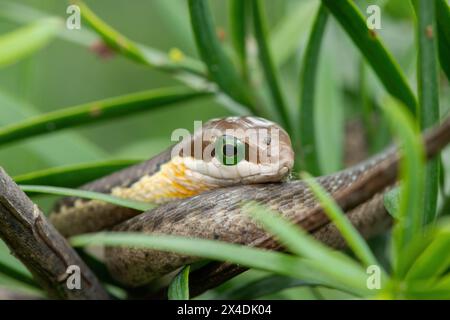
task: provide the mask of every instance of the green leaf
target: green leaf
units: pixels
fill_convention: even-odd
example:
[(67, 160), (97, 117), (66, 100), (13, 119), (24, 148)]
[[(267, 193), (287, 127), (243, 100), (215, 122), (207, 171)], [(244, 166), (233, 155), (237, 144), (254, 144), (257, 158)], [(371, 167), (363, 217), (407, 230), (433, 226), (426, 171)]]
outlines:
[(439, 54), (441, 66), (444, 71), (446, 75), (448, 80), (450, 80), (450, 24), (450, 10), (449, 6), (445, 0), (436, 0), (436, 15), (438, 36)]
[(7, 34), (0, 36), (0, 68), (16, 62), (23, 58), (32, 54), (43, 47), (53, 38), (54, 38), (61, 26), (61, 20), (51, 18), (41, 20), (22, 28)]
[(322, 284), (349, 291), (359, 296), (369, 293), (365, 283), (357, 283), (357, 287), (337, 282), (326, 275), (321, 270), (327, 267), (313, 260), (295, 257), (284, 253), (276, 252), (212, 240), (197, 239), (165, 235), (147, 235), (139, 233), (101, 232), (103, 233), (89, 234), (76, 236), (69, 239), (72, 245), (77, 247), (91, 245), (125, 246), (129, 246), (154, 249), (199, 257), (214, 260), (225, 261), (253, 268), (260, 269), (309, 281), (313, 281)]
[[(418, 68), (417, 72), (419, 99), (419, 118), (422, 130), (433, 126), (439, 122), (439, 87), (438, 64), (438, 53), (436, 37), (434, 33), (436, 29), (435, 14), (435, 3), (438, 1), (420, 0), (413, 0), (418, 18), (417, 28), (418, 50)], [(426, 224), (434, 221), (436, 217), (437, 203), (437, 199), (439, 191), (439, 156), (427, 162), (424, 192), (424, 218), (423, 222)]]
[(174, 103), (179, 102), (185, 102), (192, 99), (209, 95), (208, 93), (200, 92), (195, 91), (181, 87), (156, 89), (102, 100), (68, 108), (63, 109), (31, 118), (15, 124), (10, 125), (0, 129), (0, 144), (10, 143), (14, 141), (55, 131), (115, 118), (136, 113), (147, 111)]
[(89, 24), (102, 38), (107, 44), (123, 55), (135, 61), (152, 67), (164, 69), (168, 71), (174, 71), (182, 69), (187, 70), (191, 73), (199, 75), (203, 72), (202, 66), (192, 59), (185, 58), (177, 62), (173, 62), (164, 54), (151, 48), (142, 46), (132, 41), (120, 33), (112, 27), (103, 21), (82, 1), (76, 1), (76, 3), (80, 8), (82, 16)]
[(318, 285), (313, 282), (309, 282), (283, 276), (275, 275), (271, 275), (253, 281), (249, 283), (239, 284), (220, 294), (213, 299), (224, 300), (251, 300), (256, 299), (288, 289), (298, 287), (314, 287)]
[(6, 264), (4, 264), (1, 260), (0, 263), (0, 275), (5, 275), (12, 279), (13, 279), (21, 283), (22, 283), (28, 287), (32, 287), (39, 290), (39, 286), (35, 283), (30, 275), (26, 274), (25, 274)]
[(315, 120), (315, 111), (316, 79), (320, 50), (323, 36), (328, 18), (328, 12), (326, 8), (320, 6), (316, 16), (308, 42), (303, 60), (302, 69), (300, 75), (300, 103), (299, 122), (300, 132), (299, 137), (301, 144), (300, 151), (301, 155), (302, 169), (306, 170), (315, 175), (320, 175), (320, 167), (318, 153), (318, 149), (316, 145), (316, 135)]
[(397, 187), (389, 191), (384, 194), (384, 205), (389, 214), (395, 219), (397, 219), (399, 215), (400, 205), (400, 197), (401, 193), (400, 191), (400, 187)]
[(422, 212), (423, 190), (425, 163), (424, 151), (421, 138), (417, 126), (415, 126), (412, 116), (399, 102), (392, 99), (386, 99), (381, 106), (385, 116), (397, 138), (401, 143), (401, 151), (402, 159), (400, 165), (400, 176), (402, 180), (402, 184), (400, 204), (400, 208), (398, 212), (398, 223), (394, 226), (393, 235), (393, 239), (394, 269), (397, 275), (402, 276), (408, 267), (404, 263), (405, 247), (411, 242), (414, 237), (422, 235)]
[(268, 39), (266, 22), (262, 11), (263, 7), (261, 5), (259, 0), (252, 0), (252, 4), (253, 22), (255, 35), (258, 46), (258, 52), (263, 71), (270, 91), (275, 111), (285, 129), (290, 133), (292, 133), (291, 119), (283, 96), (279, 82), (279, 77), (273, 62), (267, 40)]
[(246, 106), (254, 112), (254, 107), (252, 103), (245, 84), (238, 74), (235, 68), (223, 49), (216, 35), (212, 16), (207, 1), (203, 0), (189, 0), (189, 10), (191, 18), (191, 23), (195, 38), (198, 51), (203, 60), (207, 66), (209, 73), (211, 77), (223, 91), (238, 102)]
[(448, 253), (450, 246), (450, 224), (445, 225), (447, 226), (440, 227), (435, 231), (432, 237), (432, 241), (414, 262), (406, 275), (405, 279), (408, 281), (416, 280), (420, 280), (432, 283), (443, 273), (450, 267), (450, 256)]
[(18, 289), (22, 289), (27, 291), (40, 292), (39, 287), (33, 279), (31, 273), (27, 270), (23, 264), (12, 255), (10, 250), (3, 241), (0, 240), (0, 287), (3, 283), (7, 285), (12, 284), (11, 289), (17, 290)]
[(405, 290), (405, 294), (407, 299), (434, 300), (446, 300), (450, 299), (450, 275), (448, 275), (432, 285), (427, 281), (420, 281), (408, 282)]
[(320, 171), (321, 175), (335, 173), (343, 168), (343, 158), (345, 123), (345, 106), (342, 92), (336, 84), (339, 80), (339, 76), (336, 67), (332, 54), (329, 51), (325, 50), (320, 58), (318, 80), (316, 91), (314, 117), (315, 126), (316, 144), (320, 167)]
[[(174, 59), (168, 54), (152, 47), (135, 42), (132, 42), (134, 48), (138, 48), (140, 58), (145, 58), (145, 64), (162, 72), (169, 73), (172, 77), (193, 89), (204, 91), (209, 91), (213, 90), (216, 94), (215, 100), (233, 113), (242, 115), (249, 114), (249, 109), (226, 96), (222, 91), (218, 91), (214, 83), (207, 78), (205, 65), (200, 61), (191, 57), (186, 56), (181, 52), (181, 59)], [(27, 22), (46, 17), (53, 17), (47, 13), (26, 5), (4, 1), (0, 3), (0, 15), (11, 21), (22, 23)], [(89, 48), (98, 38), (96, 34), (87, 28), (83, 28), (74, 32), (63, 28), (58, 35), (61, 39)], [(91, 26), (104, 40), (113, 41), (116, 39), (127, 39), (127, 43), (131, 41), (103, 21), (88, 8), (88, 20), (92, 16)], [(131, 61), (142, 63), (139, 58)], [(101, 32), (112, 31), (106, 35)], [(113, 46), (122, 47), (119, 43)], [(87, 7), (85, 3), (83, 7)]]
[(367, 275), (362, 267), (343, 253), (330, 249), (310, 236), (304, 231), (280, 216), (280, 215), (265, 207), (254, 203), (248, 203), (244, 208), (244, 212), (248, 213), (264, 226), (263, 227), (280, 240), (287, 249), (295, 254), (315, 261), (322, 266), (321, 271), (337, 281), (355, 286), (366, 284)]
[(55, 167), (38, 171), (28, 173), (17, 176), (14, 177), (14, 181), (19, 184), (45, 185), (71, 188), (78, 187), (86, 183), (141, 162), (141, 160), (110, 160), (106, 161), (88, 163), (59, 167)]
[(371, 152), (377, 151), (375, 142), (382, 137), (376, 129), (373, 122), (373, 118), (376, 113), (372, 99), (371, 95), (373, 94), (374, 89), (370, 85), (368, 67), (363, 57), (362, 56), (359, 65), (358, 79), (359, 85), (359, 97), (361, 106), (362, 116), (362, 120), (367, 141)]
[(13, 292), (20, 294), (20, 293), (30, 295), (37, 299), (42, 298), (46, 298), (46, 293), (39, 289), (40, 288), (33, 287), (9, 277), (6, 275), (0, 274), (0, 289), (4, 288)]
[(373, 265), (380, 265), (372, 253), (367, 243), (351, 223), (334, 200), (326, 192), (317, 181), (314, 180), (312, 176), (306, 173), (302, 173), (301, 175), (305, 182), (317, 198), (329, 218), (334, 224), (346, 241), (348, 245), (363, 264), (366, 267)]
[[(37, 170), (48, 167), (84, 162), (96, 161), (107, 156), (106, 153), (97, 146), (91, 141), (74, 132), (64, 132), (43, 137), (37, 141), (26, 141), (20, 144), (9, 146), (0, 150), (1, 165), (12, 175), (20, 174), (32, 170)], [(3, 126), (11, 125), (19, 120), (30, 118), (39, 115), (39, 111), (36, 107), (25, 102), (18, 98), (10, 96), (0, 91), (0, 132)], [(68, 144), (72, 147), (69, 151), (67, 148)]]
[(116, 50), (120, 53), (129, 58), (138, 62), (152, 66), (155, 64), (146, 58), (142, 52), (136, 44), (118, 32), (113, 28), (101, 20), (91, 9), (81, 1), (75, 1), (76, 5), (80, 6), (80, 11), (83, 17), (89, 24), (103, 39), (108, 45)]
[(168, 289), (168, 300), (189, 300), (189, 278), (190, 266), (188, 265), (183, 267), (181, 271), (177, 274), (171, 282)]
[(235, 51), (238, 57), (240, 65), (241, 73), (245, 78), (247, 75), (247, 70), (246, 39), (247, 5), (245, 1), (237, 0), (229, 0), (229, 12), (230, 34), (231, 40)]
[(416, 99), (401, 70), (391, 55), (386, 49), (383, 44), (374, 31), (368, 29), (365, 18), (361, 13), (353, 2), (348, 0), (322, 0), (322, 2), (329, 10), (342, 26), (369, 63), (388, 92), (406, 105), (413, 114), (415, 114), (417, 105)]
[(298, 49), (303, 39), (307, 39), (309, 32), (314, 21), (315, 14), (319, 7), (320, 2), (313, 0), (306, 1), (296, 1), (291, 3), (293, 7), (286, 14), (270, 33), (270, 48), (275, 66), (281, 67)]
[(59, 187), (44, 186), (24, 185), (20, 185), (20, 187), (24, 192), (31, 193), (50, 194), (57, 195), (70, 196), (82, 198), (91, 199), (107, 202), (119, 206), (126, 207), (140, 211), (146, 211), (151, 209), (156, 206), (153, 204), (130, 200), (117, 197), (102, 193), (95, 192), (76, 189), (72, 189)]

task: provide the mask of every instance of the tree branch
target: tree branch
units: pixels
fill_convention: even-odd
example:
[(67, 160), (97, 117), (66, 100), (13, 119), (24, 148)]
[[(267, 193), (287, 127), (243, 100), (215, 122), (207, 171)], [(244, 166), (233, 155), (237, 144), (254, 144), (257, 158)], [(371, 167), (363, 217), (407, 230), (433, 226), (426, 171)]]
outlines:
[[(49, 297), (67, 299), (109, 299), (108, 295), (96, 277), (64, 239), (48, 221), (35, 204), (26, 196), (0, 166), (0, 236), (5, 242), (16, 257), (21, 260), (44, 290), (48, 293)], [(78, 266), (80, 270), (81, 282), (81, 289), (69, 289), (66, 282), (70, 274), (66, 273), (67, 269), (70, 265)]]

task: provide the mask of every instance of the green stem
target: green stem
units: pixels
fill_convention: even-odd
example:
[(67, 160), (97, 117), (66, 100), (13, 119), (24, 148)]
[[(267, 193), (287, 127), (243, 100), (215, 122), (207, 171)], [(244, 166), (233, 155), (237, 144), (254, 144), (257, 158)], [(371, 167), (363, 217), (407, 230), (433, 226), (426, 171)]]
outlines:
[(300, 152), (302, 159), (302, 169), (307, 171), (316, 176), (320, 174), (320, 167), (317, 147), (315, 137), (315, 115), (314, 110), (316, 90), (316, 80), (321, 44), (329, 14), (327, 10), (324, 6), (320, 6), (309, 38), (303, 62), (302, 70), (300, 76), (301, 89), (299, 118), (300, 132), (299, 140), (301, 141)]
[(266, 24), (259, 0), (252, 0), (253, 19), (255, 36), (258, 44), (260, 61), (262, 66), (265, 77), (268, 83), (273, 102), (275, 106), (275, 110), (283, 125), (288, 132), (292, 134), (292, 128), (290, 116), (284, 99), (281, 90), (278, 77), (268, 45), (267, 41), (268, 37)]
[(222, 47), (217, 37), (211, 12), (206, 0), (189, 0), (189, 8), (191, 20), (191, 24), (200, 56), (207, 66), (210, 75), (220, 88), (236, 101), (248, 107), (252, 112), (256, 113), (256, 110), (248, 91), (244, 81), (239, 76), (234, 66)]
[[(418, 73), (417, 77), (418, 81), (419, 103), (419, 116), (421, 128), (426, 129), (436, 124), (439, 120), (438, 63), (438, 54), (436, 36), (435, 5), (436, 0), (414, 0), (417, 17), (418, 60)], [(425, 224), (435, 221), (436, 215), (437, 199), (439, 187), (439, 156), (427, 163), (424, 196), (424, 214), (423, 219)]]
[(366, 24), (366, 19), (358, 9), (354, 3), (349, 0), (322, 0), (322, 3), (327, 7), (359, 49), (375, 72), (387, 91), (406, 105), (413, 114), (417, 114), (417, 101), (403, 73), (391, 54), (385, 47), (378, 36), (375, 30), (369, 30)]
[(0, 145), (44, 134), (55, 131), (88, 124), (141, 112), (152, 110), (156, 108), (182, 101), (185, 102), (191, 99), (210, 95), (212, 93), (199, 92), (181, 87), (173, 87), (146, 91), (103, 100), (63, 109), (34, 117), (5, 127), (0, 129)]
[(241, 0), (230, 0), (229, 8), (230, 12), (229, 14), (230, 20), (230, 30), (231, 40), (235, 51), (238, 57), (240, 65), (241, 73), (244, 78), (247, 78), (247, 73), (246, 38), (246, 2)]
[(450, 80), (450, 9), (448, 4), (446, 0), (436, 0), (436, 15), (438, 31), (438, 35), (439, 51), (441, 66), (445, 73), (448, 79)]

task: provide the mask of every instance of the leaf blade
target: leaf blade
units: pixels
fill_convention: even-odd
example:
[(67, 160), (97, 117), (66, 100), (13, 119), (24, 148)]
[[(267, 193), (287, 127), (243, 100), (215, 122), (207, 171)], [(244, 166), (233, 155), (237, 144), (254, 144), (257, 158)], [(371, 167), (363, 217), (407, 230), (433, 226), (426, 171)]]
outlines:
[(226, 261), (254, 268), (265, 270), (306, 280), (316, 281), (322, 284), (327, 284), (344, 289), (359, 295), (367, 293), (367, 287), (361, 285), (356, 288), (335, 282), (321, 272), (322, 266), (314, 261), (296, 257), (282, 253), (253, 248), (234, 244), (211, 240), (187, 238), (178, 236), (160, 235), (145, 235), (138, 233), (123, 233), (116, 232), (112, 233), (102, 232), (103, 233), (90, 234), (76, 236), (71, 238), (70, 242), (73, 246), (100, 245), (105, 245), (112, 246), (121, 245), (155, 249), (165, 251), (222, 261)]
[(339, 22), (367, 60), (388, 92), (406, 105), (414, 115), (416, 112), (417, 104), (416, 99), (400, 68), (382, 42), (377, 38), (375, 33), (368, 29), (364, 18), (353, 2), (346, 0), (337, 1), (333, 0), (322, 0), (322, 2)]
[[(437, 42), (434, 34), (436, 29), (435, 12), (435, 5), (436, 1), (413, 0), (418, 18), (416, 32), (418, 40), (418, 68), (417, 72), (419, 99), (419, 119), (422, 130), (430, 127), (436, 124), (439, 120), (439, 96), (438, 61)], [(439, 156), (428, 162), (426, 168), (423, 206), (424, 204), (423, 223), (426, 224), (430, 223), (435, 220), (437, 211), (437, 200), (439, 189)]]
[(14, 181), (19, 184), (45, 185), (61, 187), (78, 187), (86, 183), (138, 163), (142, 160), (110, 160), (106, 161), (94, 162), (51, 168), (28, 173), (13, 177)]
[(188, 265), (183, 267), (181, 271), (177, 274), (171, 282), (168, 289), (168, 300), (189, 300), (189, 280), (190, 266)]
[(0, 144), (10, 143), (22, 139), (44, 134), (55, 131), (97, 122), (146, 111), (172, 104), (210, 95), (211, 93), (199, 92), (181, 87), (172, 87), (145, 91), (107, 99), (71, 107), (40, 115), (5, 127), (0, 129)]
[(146, 211), (151, 209), (156, 206), (153, 204), (130, 200), (117, 197), (107, 194), (83, 190), (58, 187), (45, 186), (25, 185), (18, 186), (25, 192), (30, 193), (41, 193), (57, 195), (70, 196), (82, 198), (102, 201), (117, 205), (119, 206), (126, 207), (140, 211)]
[(292, 129), (289, 112), (286, 105), (281, 89), (279, 78), (275, 67), (267, 41), (268, 36), (266, 24), (262, 10), (263, 8), (259, 0), (252, 0), (253, 24), (255, 35), (259, 50), (259, 59), (263, 69), (266, 80), (268, 84), (276, 114), (277, 114), (286, 130), (291, 133)]
[(448, 58), (450, 55), (450, 9), (448, 5), (445, 0), (436, 0), (436, 15), (438, 35), (439, 53), (440, 60), (441, 66), (447, 77), (450, 81), (450, 62)]
[(407, 261), (405, 247), (413, 239), (415, 235), (422, 233), (422, 222), (421, 211), (423, 198), (422, 194), (423, 190), (423, 185), (425, 161), (424, 152), (421, 137), (411, 115), (403, 105), (394, 99), (387, 98), (381, 106), (384, 114), (397, 138), (402, 144), (400, 151), (402, 155), (402, 160), (400, 163), (400, 176), (403, 182), (401, 192), (398, 216), (398, 223), (394, 226), (393, 235), (393, 260), (394, 272), (399, 276), (404, 275), (408, 266), (403, 263)]
[(54, 18), (49, 18), (45, 19), (42, 19), (12, 32), (0, 36), (0, 68), (15, 63), (21, 59), (37, 51), (46, 45), (51, 39), (55, 37), (61, 25), (61, 20)]
[(199, 53), (206, 65), (210, 75), (220, 88), (238, 102), (246, 106), (254, 112), (254, 107), (246, 90), (246, 85), (238, 75), (232, 63), (224, 51), (215, 33), (214, 25), (209, 7), (206, 1), (202, 0), (189, 0), (189, 9), (191, 20), (191, 24)]
[(319, 201), (324, 209), (325, 212), (330, 219), (336, 226), (346, 241), (348, 245), (363, 264), (366, 267), (373, 265), (380, 265), (371, 251), (367, 243), (353, 226), (337, 204), (315, 180), (308, 173), (303, 173), (302, 177)]
[(315, 175), (320, 175), (320, 168), (318, 150), (316, 143), (316, 134), (315, 121), (310, 119), (315, 119), (315, 113), (314, 111), (315, 103), (317, 68), (322, 40), (328, 18), (328, 11), (321, 5), (317, 13), (308, 42), (303, 60), (302, 69), (300, 73), (301, 82), (300, 95), (300, 101), (299, 124), (300, 130), (299, 137), (301, 144), (301, 156), (302, 168)]

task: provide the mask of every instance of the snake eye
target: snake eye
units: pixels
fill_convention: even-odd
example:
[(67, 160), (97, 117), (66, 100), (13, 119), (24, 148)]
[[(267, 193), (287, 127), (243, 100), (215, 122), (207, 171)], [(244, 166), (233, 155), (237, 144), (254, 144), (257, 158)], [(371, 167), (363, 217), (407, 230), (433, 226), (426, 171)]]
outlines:
[(245, 145), (238, 139), (234, 137), (225, 135), (218, 138), (215, 143), (215, 155), (218, 160), (224, 165), (230, 166), (235, 165), (245, 158)]

